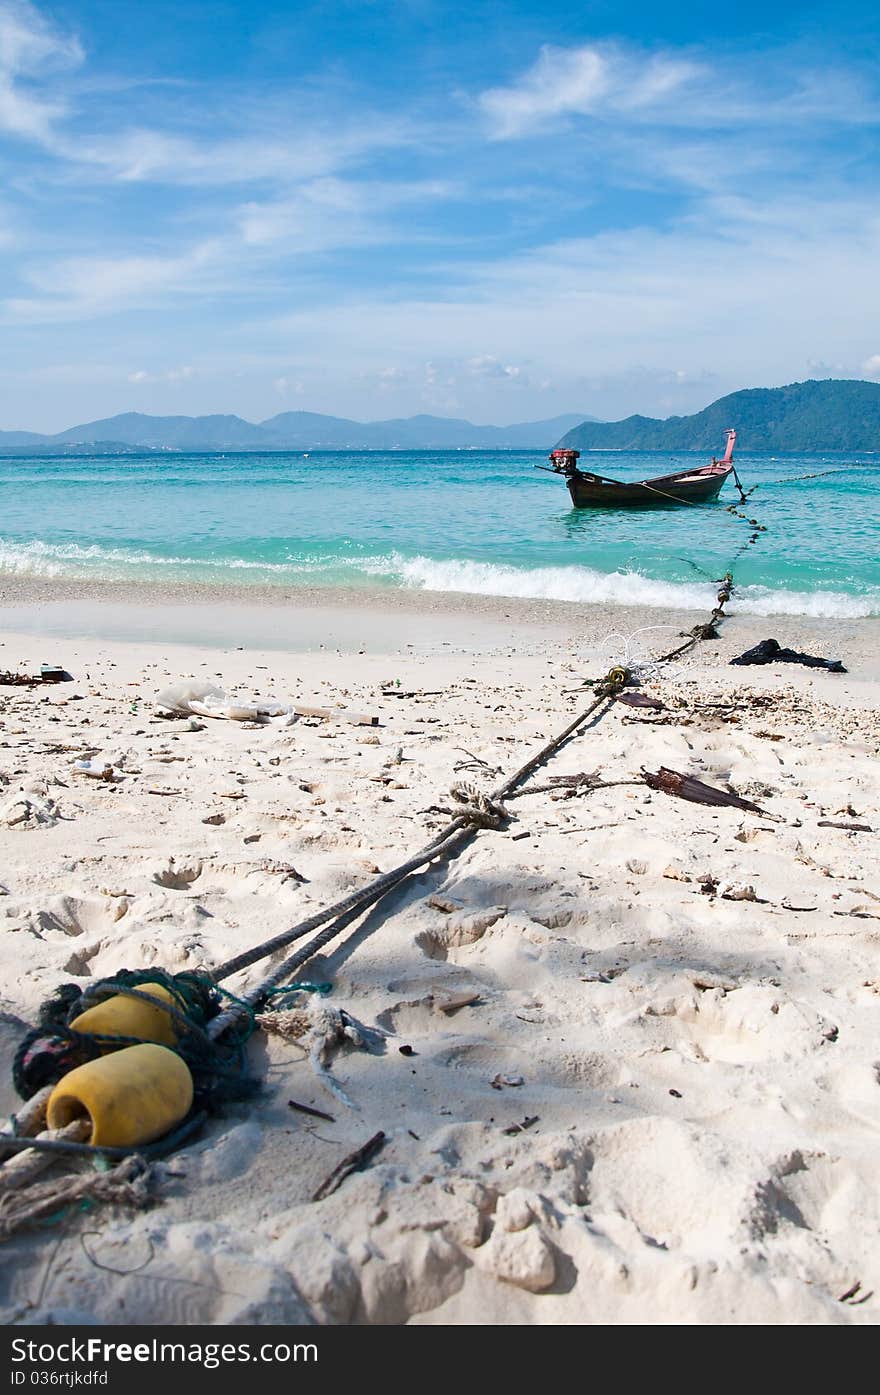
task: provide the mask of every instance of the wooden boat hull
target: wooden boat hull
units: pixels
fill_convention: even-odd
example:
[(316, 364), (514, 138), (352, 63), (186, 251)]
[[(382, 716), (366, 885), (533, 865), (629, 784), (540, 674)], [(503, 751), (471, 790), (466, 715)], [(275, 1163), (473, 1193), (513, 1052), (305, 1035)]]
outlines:
[(715, 498), (732, 472), (732, 466), (708, 467), (634, 483), (612, 481), (576, 469), (566, 475), (566, 480), (573, 505), (578, 508), (591, 507), (661, 507), (670, 505), (703, 503)]

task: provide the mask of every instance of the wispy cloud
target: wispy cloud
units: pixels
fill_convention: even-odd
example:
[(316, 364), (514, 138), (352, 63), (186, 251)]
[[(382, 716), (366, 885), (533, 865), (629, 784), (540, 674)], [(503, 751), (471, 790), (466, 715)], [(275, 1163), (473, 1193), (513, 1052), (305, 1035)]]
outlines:
[(220, 138), (138, 127), (84, 137), (55, 137), (55, 152), (95, 176), (131, 183), (151, 183), (200, 188), (299, 181), (328, 175), (350, 166), (371, 151), (406, 143), (400, 126), (375, 118), (355, 123), (342, 119), (333, 130), (322, 129), (319, 123), (290, 121), (280, 128), (276, 114), (271, 109), (249, 113), (242, 133)]
[(66, 113), (64, 101), (45, 95), (45, 79), (58, 71), (76, 66), (83, 61), (83, 52), (77, 38), (63, 34), (26, 0), (3, 0), (0, 10), (0, 131), (45, 144), (51, 143), (54, 123)]
[(179, 256), (146, 255), (114, 257), (76, 257), (27, 268), (23, 274), (35, 292), (34, 296), (11, 297), (5, 303), (6, 319), (21, 323), (47, 323), (91, 317), (101, 313), (116, 313), (124, 309), (159, 302), (165, 297), (194, 294), (205, 289), (205, 278), (217, 275), (220, 264), (225, 260), (223, 246), (218, 242), (206, 242), (195, 246)]
[(482, 92), (478, 102), (489, 119), (490, 131), (496, 138), (503, 139), (530, 134), (565, 116), (646, 112), (664, 103), (675, 93), (701, 76), (705, 69), (693, 62), (665, 54), (643, 55), (626, 52), (618, 46), (605, 44), (565, 49), (545, 45), (534, 65), (514, 83)]
[(243, 242), (250, 246), (263, 247), (280, 244), (289, 250), (325, 252), (335, 248), (388, 241), (393, 235), (385, 220), (390, 213), (405, 206), (416, 204), (426, 206), (455, 195), (458, 190), (453, 183), (437, 180), (383, 182), (365, 178), (355, 180), (326, 176), (302, 184), (291, 194), (281, 199), (248, 202), (237, 209), (236, 220)]
[(650, 124), (669, 130), (687, 128), (707, 131), (806, 126), (828, 123), (849, 126), (871, 125), (880, 118), (875, 86), (867, 76), (856, 70), (794, 60), (784, 54), (767, 53), (753, 57), (738, 73), (692, 53), (650, 52), (622, 43), (594, 43), (571, 48), (544, 46), (534, 64), (508, 85), (486, 89), (476, 98), (492, 138), (499, 140), (534, 136), (581, 116), (619, 129)]
[(181, 366), (154, 372), (141, 369), (127, 374), (127, 381), (132, 384), (140, 385), (144, 384), (188, 382), (194, 378), (196, 369), (191, 365), (181, 365)]
[(87, 56), (77, 36), (64, 33), (27, 0), (0, 0), (0, 133), (34, 142), (82, 176), (132, 183), (145, 182), (192, 187), (217, 187), (315, 178), (342, 169), (371, 150), (392, 148), (418, 138), (405, 121), (359, 111), (355, 114), (335, 113), (331, 121), (302, 104), (298, 113), (288, 101), (281, 108), (269, 98), (253, 97), (237, 109), (234, 97), (206, 123), (202, 93), (174, 104), (167, 124), (160, 126), (100, 117), (92, 103), (96, 95), (105, 98), (116, 88), (125, 96), (144, 82), (101, 83), (89, 78), (59, 94), (57, 75), (85, 64)]

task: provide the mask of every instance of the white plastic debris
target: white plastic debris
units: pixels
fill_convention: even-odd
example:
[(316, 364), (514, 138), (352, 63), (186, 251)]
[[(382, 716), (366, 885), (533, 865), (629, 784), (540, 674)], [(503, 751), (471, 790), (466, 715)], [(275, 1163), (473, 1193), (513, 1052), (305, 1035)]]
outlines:
[(80, 759), (73, 761), (73, 769), (78, 773), (89, 777), (108, 781), (112, 781), (121, 778), (120, 773), (115, 767), (112, 761), (100, 756), (90, 758)]
[(171, 685), (158, 694), (156, 704), (168, 711), (188, 715), (193, 711), (191, 704), (195, 701), (202, 702), (207, 699), (224, 702), (226, 698), (225, 692), (215, 685), (208, 682), (193, 679), (180, 681)]
[(162, 691), (156, 699), (158, 706), (181, 715), (190, 715), (243, 722), (257, 722), (274, 717), (288, 717), (292, 711), (291, 705), (251, 697), (243, 701), (230, 699), (224, 690), (214, 685), (194, 680), (183, 680)]

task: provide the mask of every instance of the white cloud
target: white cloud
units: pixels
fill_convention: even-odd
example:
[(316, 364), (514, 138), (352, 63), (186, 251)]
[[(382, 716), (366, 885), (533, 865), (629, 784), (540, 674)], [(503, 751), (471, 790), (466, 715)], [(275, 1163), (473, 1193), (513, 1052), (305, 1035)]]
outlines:
[(145, 370), (138, 370), (127, 375), (127, 381), (135, 385), (140, 384), (171, 383), (191, 380), (195, 375), (195, 369), (190, 365), (183, 366), (152, 373)]
[(305, 120), (281, 124), (271, 112), (250, 111), (243, 120), (244, 132), (219, 138), (197, 139), (182, 132), (136, 127), (113, 133), (56, 140), (56, 151), (84, 172), (91, 168), (95, 174), (128, 183), (148, 182), (189, 187), (220, 187), (228, 185), (303, 181), (328, 175), (361, 158), (365, 153), (407, 141), (398, 126), (367, 117), (358, 123), (341, 119), (333, 130), (321, 129)]
[[(880, 111), (875, 92), (857, 71), (819, 64), (808, 67), (795, 55), (765, 53), (753, 55), (742, 70), (725, 70), (707, 60), (666, 50), (652, 54), (624, 44), (596, 43), (572, 48), (542, 47), (535, 64), (511, 84), (482, 91), (477, 100), (493, 139), (506, 140), (540, 134), (581, 116), (603, 123), (603, 133), (651, 126), (662, 129), (668, 142), (672, 131), (692, 129), (702, 133), (747, 130), (763, 134), (781, 129), (801, 137), (821, 126), (865, 126), (879, 121)], [(694, 147), (690, 157), (701, 163), (705, 145)], [(666, 157), (673, 160), (679, 152), (673, 144)]]
[(273, 387), (280, 396), (285, 397), (292, 395), (301, 396), (305, 390), (305, 384), (300, 380), (292, 378), (286, 375), (282, 375), (273, 379)]
[(75, 257), (31, 267), (26, 271), (26, 278), (38, 294), (31, 297), (13, 297), (4, 302), (6, 317), (12, 321), (36, 323), (85, 318), (149, 303), (160, 303), (168, 295), (189, 295), (206, 290), (206, 282), (219, 275), (228, 251), (219, 240), (200, 244), (177, 256), (137, 255), (118, 257)]
[(564, 116), (642, 111), (663, 102), (703, 71), (697, 64), (667, 55), (632, 56), (615, 46), (602, 44), (565, 49), (544, 45), (535, 64), (515, 84), (483, 91), (478, 102), (489, 119), (491, 132), (498, 139), (527, 135)]
[(393, 235), (387, 222), (388, 215), (396, 208), (415, 203), (429, 204), (455, 193), (454, 186), (441, 181), (401, 181), (396, 184), (365, 179), (354, 181), (332, 176), (326, 176), (298, 186), (293, 195), (280, 199), (248, 202), (238, 210), (236, 219), (242, 240), (249, 246), (266, 247), (279, 244), (289, 251), (324, 252), (333, 249), (388, 241)]
[(43, 79), (61, 69), (75, 66), (82, 61), (83, 53), (78, 41), (61, 33), (25, 0), (1, 0), (0, 5), (0, 130), (45, 144), (51, 143), (53, 123), (64, 114), (66, 107), (62, 101), (41, 96), (32, 80)]
[[(334, 112), (332, 121), (303, 106), (298, 117), (258, 99), (238, 109), (232, 101), (209, 123), (210, 136), (203, 135), (205, 111), (200, 104), (176, 104), (173, 130), (117, 121), (109, 131), (83, 100), (96, 94), (94, 82), (80, 82), (75, 103), (71, 93), (59, 94), (57, 73), (80, 66), (87, 57), (77, 37), (61, 33), (29, 0), (0, 0), (0, 131), (35, 142), (76, 171), (79, 179), (89, 170), (99, 179), (203, 187), (312, 179), (336, 171), (370, 151), (408, 143), (416, 138), (403, 120), (392, 121), (367, 113)], [(197, 135), (178, 128), (181, 124), (193, 126)]]
[(516, 365), (504, 363), (493, 355), (488, 354), (470, 358), (464, 363), (465, 371), (471, 376), (477, 378), (489, 378), (499, 380), (518, 381), (528, 381), (527, 376), (523, 368)]
[(862, 374), (865, 378), (873, 380), (880, 380), (880, 354), (873, 354), (865, 360), (861, 367)]

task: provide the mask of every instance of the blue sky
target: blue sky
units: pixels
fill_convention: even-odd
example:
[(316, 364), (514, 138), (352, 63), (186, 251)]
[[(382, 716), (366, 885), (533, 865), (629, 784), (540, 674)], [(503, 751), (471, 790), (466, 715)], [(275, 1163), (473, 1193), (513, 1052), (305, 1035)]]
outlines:
[(604, 417), (693, 411), (729, 389), (825, 376), (880, 377), (880, 19), (868, 4), (543, 3), (328, 0), (313, 4), (193, 0), (60, 0), (50, 5), (0, 0), (0, 428), (51, 430), (114, 412), (235, 412), (255, 420), (297, 408), (369, 419), (424, 411), (508, 423), (578, 410)]

